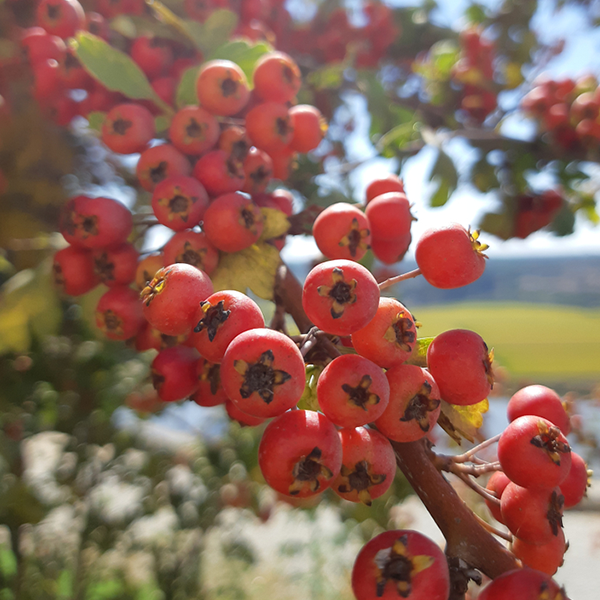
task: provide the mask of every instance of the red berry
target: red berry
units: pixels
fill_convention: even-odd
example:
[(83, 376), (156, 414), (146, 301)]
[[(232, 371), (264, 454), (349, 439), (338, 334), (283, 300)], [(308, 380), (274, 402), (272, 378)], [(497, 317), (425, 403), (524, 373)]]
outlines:
[(183, 346), (174, 346), (160, 351), (151, 364), (152, 382), (161, 400), (170, 402), (184, 399), (194, 393), (198, 386), (198, 379), (196, 375), (196, 367), (198, 360), (197, 352), (191, 348)]
[(590, 484), (589, 482), (591, 471), (588, 470), (587, 465), (581, 456), (574, 452), (571, 452), (571, 467), (567, 476), (560, 484), (560, 490), (564, 497), (564, 508), (571, 508), (577, 505), (582, 500), (586, 493), (587, 488)]
[(178, 336), (189, 333), (195, 325), (195, 316), (200, 302), (204, 300), (213, 293), (213, 286), (207, 275), (202, 271), (190, 265), (184, 264), (174, 264), (159, 270), (152, 281), (142, 290), (141, 295), (144, 315), (151, 325), (166, 335)]
[(203, 185), (194, 178), (176, 175), (164, 180), (155, 187), (152, 198), (152, 208), (156, 217), (160, 223), (176, 231), (181, 231), (197, 226), (202, 219), (209, 205), (209, 198)]
[(262, 329), (251, 329), (240, 334), (228, 345), (221, 363), (221, 374), (225, 390), (228, 396), (240, 409), (249, 414), (266, 418), (276, 416), (295, 406), (304, 391), (305, 383), (305, 369), (303, 357), (295, 344), (286, 336), (274, 330)]
[(321, 142), (327, 130), (327, 124), (321, 113), (316, 107), (309, 105), (297, 105), (290, 108), (289, 113), (291, 123), (294, 133), (289, 145), (293, 150), (303, 153), (309, 152), (317, 148)]
[(337, 432), (334, 426), (324, 415), (313, 411), (296, 410), (285, 413), (272, 421), (264, 431), (259, 447), (258, 461), (261, 471), (268, 485), (282, 494), (302, 498), (313, 496), (330, 486), (339, 472), (342, 461), (342, 446)]
[(197, 162), (193, 170), (193, 174), (204, 186), (211, 197), (219, 196), (231, 192), (241, 190), (244, 184), (244, 175), (243, 164), (220, 150), (212, 150), (201, 157)]
[(390, 401), (384, 412), (375, 422), (377, 427), (381, 433), (390, 439), (400, 442), (411, 442), (425, 437), (431, 430), (437, 421), (441, 410), (440, 393), (438, 387), (428, 371), (417, 366), (411, 365), (398, 365), (389, 369), (386, 374), (390, 387)]
[(129, 287), (119, 286), (108, 290), (99, 300), (96, 310), (96, 325), (110, 340), (127, 340), (135, 336), (141, 329), (145, 322), (138, 293)]
[(498, 458), (505, 474), (515, 483), (523, 487), (539, 487), (551, 489), (559, 485), (567, 476), (571, 467), (571, 450), (566, 438), (551, 422), (541, 417), (531, 416), (523, 416), (514, 420), (503, 432), (498, 443)]
[(229, 345), (238, 335), (247, 330), (265, 327), (263, 315), (257, 304), (246, 295), (232, 290), (227, 290), (214, 293), (201, 303), (197, 315), (198, 320), (191, 338), (191, 342), (203, 357), (213, 363), (220, 363)]
[(329, 259), (346, 259), (359, 261), (369, 248), (371, 239), (369, 223), (363, 212), (348, 203), (335, 203), (320, 213), (313, 225), (313, 236), (321, 252)]
[[(145, 288), (155, 276), (156, 272), (165, 266), (164, 258), (162, 254), (153, 254), (155, 255), (150, 255), (140, 261), (139, 262), (136, 269), (135, 282), (138, 289), (141, 290)], [(166, 264), (172, 264), (171, 262)]]
[(173, 51), (167, 42), (163, 39), (146, 36), (142, 36), (134, 40), (130, 50), (131, 58), (134, 60), (149, 79), (155, 79), (164, 73), (173, 62)]
[(410, 233), (405, 233), (391, 240), (371, 239), (371, 249), (375, 257), (384, 264), (391, 265), (402, 260), (408, 249), (412, 240), (412, 237)]
[[(496, 471), (490, 478), (485, 488), (494, 495), (500, 501), (506, 486), (510, 483), (510, 479), (501, 471)], [(484, 499), (493, 517), (499, 522), (504, 524), (504, 521), (502, 517), (501, 509), (499, 504), (494, 503), (487, 499)]]
[(373, 199), (367, 206), (365, 213), (371, 228), (371, 233), (374, 239), (383, 240), (394, 240), (401, 236), (409, 233), (413, 219), (410, 209), (410, 203), (404, 194), (399, 192), (389, 192)]
[(173, 117), (169, 130), (169, 135), (171, 142), (177, 149), (185, 154), (192, 155), (199, 155), (213, 148), (219, 138), (219, 124), (211, 113), (204, 108), (195, 106), (188, 106), (179, 110)]
[(210, 242), (217, 248), (225, 252), (236, 252), (247, 248), (259, 240), (264, 227), (264, 220), (259, 208), (246, 196), (238, 192), (234, 192), (217, 197), (211, 203), (204, 216), (203, 229)]
[(366, 187), (366, 202), (367, 204), (372, 200), (378, 196), (390, 192), (398, 192), (403, 194), (405, 193), (403, 181), (396, 175), (390, 174), (388, 175), (374, 180)]
[(385, 532), (375, 537), (362, 548), (355, 561), (352, 573), (352, 587), (356, 600), (396, 600), (402, 597), (412, 600), (447, 600), (450, 592), (450, 586), (448, 565), (443, 552), (434, 542), (419, 532), (408, 530), (396, 530)]
[(378, 498), (387, 491), (393, 482), (396, 469), (395, 453), (389, 441), (377, 431), (361, 427), (354, 428), (344, 428), (339, 433), (343, 451), (342, 465), (339, 474), (335, 479), (331, 487), (340, 497), (353, 502), (361, 502), (369, 506), (372, 500)]
[(290, 143), (294, 135), (293, 125), (286, 105), (273, 102), (265, 102), (256, 106), (250, 110), (246, 116), (246, 129), (249, 137), (253, 144), (259, 148), (268, 152), (272, 157), (285, 149)]
[(382, 369), (369, 360), (360, 356), (348, 354), (337, 357), (327, 365), (319, 377), (317, 385), (317, 396), (321, 410), (336, 425), (343, 427), (357, 427), (374, 421), (380, 417), (388, 405), (390, 393), (390, 386)]
[(521, 389), (514, 394), (509, 401), (507, 408), (507, 416), (510, 423), (520, 416), (529, 415), (539, 416), (549, 420), (561, 430), (566, 436), (570, 430), (569, 417), (565, 410), (559, 395), (553, 390), (547, 387), (540, 385), (532, 385)]
[(252, 427), (260, 425), (266, 421), (266, 419), (260, 417), (256, 417), (243, 412), (237, 405), (230, 400), (225, 401), (225, 408), (229, 418), (236, 421), (243, 426), (252, 426)]
[(563, 559), (567, 546), (563, 529), (558, 529), (558, 535), (554, 536), (547, 542), (543, 544), (533, 544), (527, 543), (518, 538), (514, 538), (511, 548), (514, 555), (527, 567), (538, 570), (551, 576), (555, 574), (558, 569), (563, 563)]
[(49, 34), (58, 36), (62, 38), (66, 38), (74, 36), (77, 31), (84, 28), (85, 24), (85, 13), (80, 3), (76, 0), (41, 0), (37, 7), (36, 13), (38, 25), (44, 28)]
[(365, 326), (352, 334), (352, 343), (357, 353), (367, 358), (382, 367), (387, 368), (401, 364), (407, 360), (411, 355), (417, 340), (417, 333), (413, 317), (406, 307), (396, 299), (381, 296), (375, 317)]
[(366, 326), (376, 314), (380, 295), (377, 282), (369, 271), (357, 263), (341, 259), (322, 263), (311, 270), (306, 279), (303, 289), (302, 304), (309, 319), (319, 328), (335, 335), (348, 335)]
[(242, 189), (247, 193), (254, 195), (264, 191), (268, 185), (273, 175), (273, 163), (268, 154), (256, 148), (251, 148), (247, 154), (243, 162), (244, 182)]
[(549, 575), (532, 569), (524, 568), (506, 572), (493, 580), (479, 593), (478, 600), (541, 600), (544, 596), (553, 600), (568, 600), (564, 592)]
[(446, 289), (456, 288), (467, 285), (478, 279), (483, 274), (485, 267), (485, 257), (482, 253), (487, 249), (487, 245), (482, 245), (478, 240), (478, 232), (471, 233), (461, 225), (454, 223), (439, 228), (426, 231), (417, 242), (415, 257), (418, 266), (426, 280), (435, 287)]
[(168, 178), (175, 175), (188, 176), (191, 171), (191, 166), (187, 158), (178, 150), (173, 146), (169, 144), (162, 144), (150, 148), (142, 152), (136, 168), (136, 174), (141, 185), (146, 190), (152, 192), (156, 185)]
[(111, 247), (107, 249), (98, 250), (94, 252), (94, 269), (101, 282), (109, 287), (114, 287), (120, 285), (127, 285), (133, 282), (135, 277), (138, 263), (139, 254), (133, 245), (129, 243), (125, 243), (120, 245)]
[(197, 362), (197, 366), (196, 370), (198, 381), (198, 388), (191, 398), (198, 406), (209, 407), (224, 404), (228, 399), (222, 384), (220, 373), (220, 364), (216, 363), (212, 363), (201, 357)]
[(153, 116), (147, 109), (138, 104), (129, 103), (116, 106), (109, 111), (102, 126), (102, 141), (112, 151), (122, 154), (129, 154), (142, 152), (155, 135), (155, 125)]
[(171, 238), (165, 245), (163, 249), (164, 259), (164, 264), (186, 263), (204, 271), (207, 275), (211, 274), (217, 266), (219, 259), (219, 253), (209, 241), (208, 241), (204, 233), (186, 230), (174, 234)]
[(269, 52), (261, 57), (256, 64), (253, 75), (254, 90), (265, 101), (284, 103), (293, 100), (301, 86), (301, 74), (298, 65), (290, 56), (282, 52)]
[(442, 399), (452, 404), (463, 405), (475, 404), (485, 399), (491, 391), (493, 383), (493, 375), (491, 362), (493, 357), (483, 339), (477, 333), (467, 330), (458, 329), (447, 331), (437, 336), (430, 345), (427, 352), (427, 364), (431, 373), (439, 387)]
[(78, 296), (86, 293), (98, 285), (99, 280), (94, 271), (93, 257), (92, 252), (86, 249), (70, 246), (58, 251), (54, 256), (53, 271), (54, 283), (58, 287), (66, 294), (73, 296)]
[(246, 77), (244, 73), (238, 65), (228, 60), (213, 60), (205, 63), (200, 71), (196, 84), (197, 93), (201, 106), (214, 115), (225, 116), (231, 116), (241, 111), (248, 101), (250, 94)]

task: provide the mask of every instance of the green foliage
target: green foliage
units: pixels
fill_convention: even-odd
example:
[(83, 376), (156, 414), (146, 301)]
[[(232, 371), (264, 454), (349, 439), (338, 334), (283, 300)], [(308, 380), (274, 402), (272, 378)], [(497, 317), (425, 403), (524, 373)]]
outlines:
[(151, 100), (161, 107), (162, 103), (152, 88), (146, 76), (133, 60), (125, 53), (113, 47), (102, 39), (87, 32), (79, 32), (71, 42), (71, 46), (74, 50), (77, 57), (87, 71), (96, 79), (111, 91), (119, 92), (132, 99), (143, 100)]
[(240, 39), (227, 42), (215, 48), (210, 55), (209, 60), (220, 59), (229, 60), (237, 64), (245, 74), (248, 80), (249, 86), (252, 87), (252, 77), (255, 65), (259, 58), (274, 49), (265, 41), (252, 43), (244, 39)]
[(223, 40), (229, 39), (238, 22), (238, 16), (233, 12), (222, 8), (211, 13), (204, 23), (199, 23), (192, 21), (186, 21), (184, 25), (196, 46), (204, 55), (209, 56), (217, 48), (221, 45)]
[(458, 173), (452, 159), (440, 148), (438, 152), (437, 160), (434, 164), (430, 173), (430, 181), (436, 183), (437, 187), (432, 194), (429, 201), (432, 207), (438, 207), (442, 206), (448, 201), (458, 184)]
[(198, 105), (198, 98), (196, 88), (196, 81), (202, 65), (195, 65), (185, 70), (179, 83), (176, 93), (176, 104), (179, 109), (189, 105)]

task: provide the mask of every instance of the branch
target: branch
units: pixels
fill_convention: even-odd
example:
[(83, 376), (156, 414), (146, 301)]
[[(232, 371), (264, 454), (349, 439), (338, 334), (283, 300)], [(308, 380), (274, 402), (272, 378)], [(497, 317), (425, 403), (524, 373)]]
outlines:
[(474, 514), (464, 503), (433, 462), (431, 458), (432, 452), (427, 449), (424, 442), (420, 441), (408, 443), (391, 442), (396, 454), (396, 462), (442, 532), (447, 541), (446, 555), (464, 560), (471, 567), (478, 569), (492, 579), (507, 571), (518, 567), (516, 558), (493, 538), (481, 525)]

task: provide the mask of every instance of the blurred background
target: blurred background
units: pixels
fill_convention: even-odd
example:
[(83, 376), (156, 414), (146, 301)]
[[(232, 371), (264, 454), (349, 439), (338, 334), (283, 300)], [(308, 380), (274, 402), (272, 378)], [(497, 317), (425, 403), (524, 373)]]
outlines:
[[(164, 406), (154, 393), (148, 368), (156, 351), (139, 353), (130, 345), (105, 340), (93, 324), (100, 288), (76, 300), (59, 296), (51, 283), (52, 254), (65, 244), (57, 230), (60, 210), (68, 198), (80, 192), (117, 198), (133, 209), (148, 201), (135, 188), (134, 161), (107, 152), (83, 117), (75, 118), (68, 129), (55, 124), (31, 92), (32, 77), (20, 54), (14, 31), (34, 24), (34, 0), (0, 0), (0, 100), (0, 194), (0, 600), (26, 599), (155, 600), (352, 599), (349, 572), (362, 544), (384, 528), (416, 528), (444, 542), (400, 473), (389, 492), (368, 507), (345, 502), (330, 492), (304, 502), (282, 498), (264, 485), (255, 456), (262, 429), (245, 427), (229, 420), (222, 406), (204, 409), (191, 402)], [(363, 203), (367, 183), (389, 171), (402, 174), (415, 217), (413, 240), (428, 227), (451, 221), (482, 228), (490, 259), (483, 277), (465, 289), (438, 290), (415, 278), (387, 291), (402, 300), (421, 323), (420, 336), (433, 336), (453, 327), (476, 330), (494, 350), (497, 383), (481, 430), (484, 437), (503, 431), (507, 399), (519, 388), (534, 382), (551, 386), (567, 400), (573, 415), (572, 445), (592, 466), (600, 469), (600, 233), (594, 200), (598, 193), (597, 146), (584, 161), (577, 153), (538, 163), (525, 160), (533, 147), (519, 145), (539, 138), (535, 122), (518, 110), (520, 100), (542, 72), (553, 78), (600, 75), (600, 3), (591, 1), (386, 1), (398, 30), (364, 77), (347, 56), (315, 58), (310, 47), (293, 48), (309, 78), (305, 98), (319, 106), (332, 124), (318, 151), (302, 159), (288, 185), (293, 192), (296, 212), (342, 200)], [(448, 38), (455, 44), (460, 31), (475, 20), (497, 45), (499, 67), (516, 60), (519, 81), (500, 90), (497, 110), (475, 124), (448, 100), (436, 103), (429, 87), (435, 82), (413, 65), (426, 63), (430, 46)], [(581, 509), (569, 513), (564, 521), (571, 548), (557, 577), (574, 600), (596, 599), (600, 553), (600, 486), (593, 486)], [(553, 221), (519, 239), (510, 229), (523, 191), (562, 185), (566, 204)], [(345, 10), (356, 32), (369, 26), (368, 2), (291, 0), (284, 3), (292, 28), (319, 27), (335, 9)], [(404, 142), (382, 143), (388, 126), (407, 118), (376, 96), (386, 83), (399, 99), (415, 99), (429, 117), (446, 110), (447, 121), (423, 120), (417, 140), (412, 120)], [(310, 235), (289, 237), (281, 255), (301, 281), (320, 256)], [(468, 129), (478, 128), (512, 139), (501, 161), (478, 146), (448, 135), (450, 121)], [(380, 280), (416, 268), (411, 248), (401, 263), (385, 266), (370, 253), (363, 261)], [(170, 233), (159, 225), (137, 242), (144, 251), (160, 248)], [(481, 499), (459, 487), (466, 501), (484, 518), (490, 518)], [(432, 436), (442, 451), (457, 450), (438, 429)], [(115, 31), (124, 38), (128, 16), (114, 18)], [(259, 299), (266, 316), (273, 314), (274, 304)], [(88, 1), (85, 8), (101, 10), (106, 3)], [(501, 179), (508, 172), (521, 178), (519, 184)], [(480, 186), (482, 172), (498, 182)], [(183, 0), (164, 3), (183, 12)], [(131, 16), (130, 22), (141, 31), (145, 25)]]

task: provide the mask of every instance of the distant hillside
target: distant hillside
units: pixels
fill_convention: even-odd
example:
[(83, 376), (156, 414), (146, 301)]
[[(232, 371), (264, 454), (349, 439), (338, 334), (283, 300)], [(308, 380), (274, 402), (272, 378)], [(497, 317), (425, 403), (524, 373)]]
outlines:
[[(392, 294), (399, 298), (409, 306), (418, 306), (469, 301), (501, 301), (556, 304), (585, 307), (600, 307), (600, 256), (590, 257), (503, 259), (489, 260), (483, 276), (471, 285), (453, 290), (441, 290), (433, 288), (421, 277), (405, 282), (391, 290)], [(416, 268), (415, 262), (402, 262), (401, 273)]]

